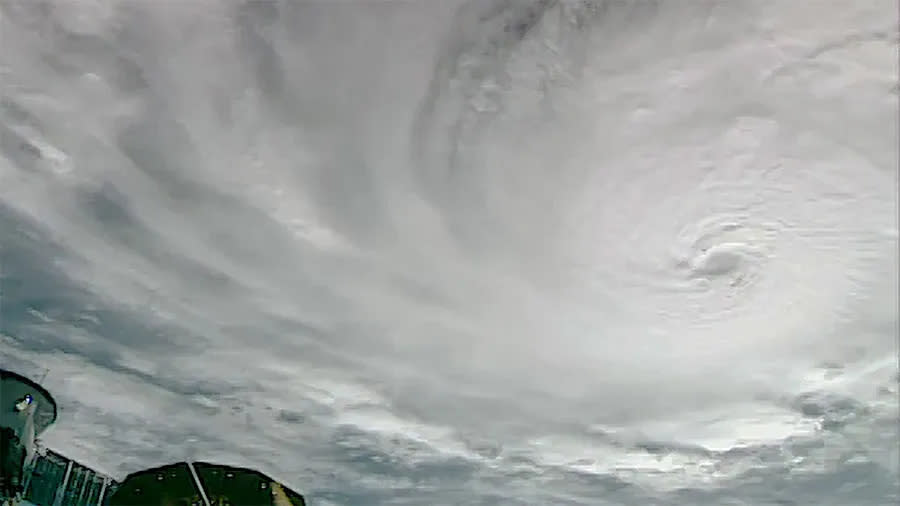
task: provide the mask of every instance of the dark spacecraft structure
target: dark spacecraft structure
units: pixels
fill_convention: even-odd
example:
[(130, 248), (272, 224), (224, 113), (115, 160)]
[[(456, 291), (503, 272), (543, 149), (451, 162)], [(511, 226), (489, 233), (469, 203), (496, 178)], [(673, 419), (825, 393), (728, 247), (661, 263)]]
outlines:
[(57, 405), (51, 394), (45, 389), (28, 378), (10, 371), (0, 370), (0, 400), (3, 408), (0, 412), (0, 500), (5, 504), (14, 498), (22, 496), (35, 463), (37, 437), (53, 424), (57, 417)]
[(145, 470), (128, 475), (109, 499), (109, 506), (201, 505), (210, 506), (242, 505), (275, 506), (305, 506), (305, 500), (301, 495), (262, 473), (251, 469), (204, 462), (181, 462)]
[(5, 506), (306, 506), (304, 497), (278, 481), (256, 470), (207, 462), (181, 462), (148, 469), (130, 474), (120, 481), (41, 446), (38, 437), (56, 422), (57, 405), (51, 394), (42, 386), (28, 378), (12, 371), (0, 369), (0, 505)]

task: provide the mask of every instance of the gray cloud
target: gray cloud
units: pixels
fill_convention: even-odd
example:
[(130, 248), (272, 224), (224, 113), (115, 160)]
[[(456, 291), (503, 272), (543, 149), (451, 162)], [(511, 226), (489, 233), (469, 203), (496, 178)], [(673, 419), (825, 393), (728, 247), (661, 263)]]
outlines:
[[(0, 262), (2, 363), (36, 377), (48, 366), (47, 385), (63, 407), (58, 425), (45, 438), (54, 449), (116, 475), (190, 456), (259, 468), (324, 504), (856, 504), (882, 504), (897, 497), (896, 367), (897, 285), (895, 39), (886, 1), (811, 12), (809, 5), (590, 1), (366, 2), (69, 2), (0, 0)], [(714, 265), (717, 251), (733, 252), (727, 265)]]

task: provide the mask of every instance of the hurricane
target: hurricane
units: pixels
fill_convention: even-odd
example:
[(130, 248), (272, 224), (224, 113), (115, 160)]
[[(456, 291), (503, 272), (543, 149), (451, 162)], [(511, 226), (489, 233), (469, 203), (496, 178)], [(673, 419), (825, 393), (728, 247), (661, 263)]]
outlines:
[(115, 476), (184, 459), (208, 459), (261, 469), (321, 505), (725, 505), (887, 505), (900, 501), (898, 410), (898, 34), (896, 5), (887, 1), (852, 2), (551, 0), (353, 1), (257, 0), (0, 0), (0, 363), (21, 371), (44, 371), (61, 416), (43, 443)]

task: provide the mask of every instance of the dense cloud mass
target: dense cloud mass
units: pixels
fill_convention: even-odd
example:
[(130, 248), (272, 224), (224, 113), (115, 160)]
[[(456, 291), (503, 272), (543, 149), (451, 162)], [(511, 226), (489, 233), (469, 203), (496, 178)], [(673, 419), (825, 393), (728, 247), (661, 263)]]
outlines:
[(515, 0), (428, 1), (0, 0), (0, 365), (34, 376), (49, 368), (45, 383), (61, 404), (60, 422), (46, 435), (47, 446), (114, 475), (192, 457), (257, 468), (306, 493), (314, 505), (633, 505), (894, 504), (900, 497), (898, 474), (897, 4), (886, 0), (814, 2)]

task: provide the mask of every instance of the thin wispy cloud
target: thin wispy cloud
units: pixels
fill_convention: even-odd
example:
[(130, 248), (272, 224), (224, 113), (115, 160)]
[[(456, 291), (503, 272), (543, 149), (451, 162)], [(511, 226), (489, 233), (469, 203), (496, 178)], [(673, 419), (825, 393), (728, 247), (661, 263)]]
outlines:
[(2, 288), (1, 364), (28, 374), (50, 368), (46, 383), (61, 405), (60, 421), (45, 437), (49, 447), (116, 476), (189, 457), (257, 468), (307, 494), (313, 504), (720, 504), (724, 501), (876, 505), (897, 498), (897, 123), (895, 6), (881, 1), (822, 7), (809, 3), (539, 1), (417, 2), (168, 1), (86, 2), (0, 0), (0, 281)]

